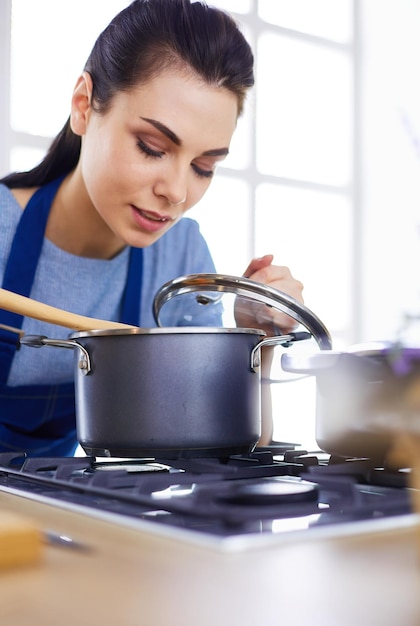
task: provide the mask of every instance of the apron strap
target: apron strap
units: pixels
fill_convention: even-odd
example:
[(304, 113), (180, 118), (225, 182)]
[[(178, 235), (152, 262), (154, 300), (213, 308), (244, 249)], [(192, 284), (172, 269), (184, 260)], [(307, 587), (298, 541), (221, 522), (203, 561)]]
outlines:
[(121, 321), (125, 323), (137, 326), (140, 322), (141, 294), (143, 267), (143, 248), (130, 248), (129, 264), (126, 285), (123, 296), (121, 315)]
[(3, 278), (3, 288), (25, 296), (29, 296), (34, 279), (40, 254), (42, 249), (45, 231), (51, 205), (62, 179), (62, 178), (53, 181), (45, 186), (40, 188), (33, 194), (21, 216), (14, 238)]
[[(43, 243), (45, 230), (51, 204), (63, 177), (61, 177), (38, 189), (32, 196), (22, 214), (17, 227), (6, 266), (3, 280), (2, 287), (20, 295), (29, 296), (34, 279)], [(6, 384), (14, 355), (19, 345), (18, 341), (19, 337), (14, 333), (0, 329), (0, 382)], [(0, 323), (20, 329), (23, 323), (23, 316), (18, 314), (0, 309)]]

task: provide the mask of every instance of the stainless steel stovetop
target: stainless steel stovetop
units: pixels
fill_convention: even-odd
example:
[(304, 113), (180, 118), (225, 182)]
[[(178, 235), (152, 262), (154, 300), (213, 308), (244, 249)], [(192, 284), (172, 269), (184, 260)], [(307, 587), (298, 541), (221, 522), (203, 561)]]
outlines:
[(103, 459), (92, 457), (52, 458), (26, 458), (24, 454), (0, 453), (0, 492), (29, 499), (131, 527), (225, 549), (234, 549), (291, 539), (297, 536), (300, 540), (311, 537), (315, 534), (333, 536), (393, 529), (413, 525), (418, 521), (412, 510), (407, 481), (408, 470), (396, 470), (378, 466), (372, 460), (335, 458), (321, 453), (309, 453), (291, 444), (279, 443), (267, 448), (258, 448), (253, 454), (232, 456), (228, 458), (128, 459)]

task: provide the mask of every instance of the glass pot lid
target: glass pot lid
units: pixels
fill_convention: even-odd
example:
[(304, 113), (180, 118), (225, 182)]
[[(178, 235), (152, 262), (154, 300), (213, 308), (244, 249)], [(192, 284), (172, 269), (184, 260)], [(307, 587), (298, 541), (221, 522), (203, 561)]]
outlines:
[[(252, 308), (252, 313), (259, 325), (263, 327), (269, 324), (273, 330), (272, 334), (282, 334), (281, 330), (276, 327), (273, 312), (279, 311), (288, 315), (305, 328), (313, 337), (322, 350), (332, 349), (332, 341), (329, 331), (318, 317), (309, 309), (294, 298), (283, 292), (258, 282), (246, 278), (219, 274), (203, 274), (181, 276), (166, 283), (157, 291), (153, 304), (153, 315), (158, 326), (168, 325), (163, 309), (168, 303), (175, 304), (182, 312), (184, 325), (195, 325), (198, 318), (207, 325), (221, 325), (216, 322), (221, 319), (224, 309), (222, 298), (225, 294), (233, 295), (235, 311), (243, 311)], [(180, 295), (187, 299), (180, 306)]]

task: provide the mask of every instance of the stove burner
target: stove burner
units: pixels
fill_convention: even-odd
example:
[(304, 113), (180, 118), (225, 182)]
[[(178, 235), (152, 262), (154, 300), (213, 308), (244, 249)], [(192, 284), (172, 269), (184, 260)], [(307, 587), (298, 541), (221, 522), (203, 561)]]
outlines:
[(85, 470), (87, 472), (100, 471), (98, 472), (107, 471), (111, 472), (114, 471), (119, 471), (124, 470), (128, 473), (161, 472), (168, 472), (170, 467), (153, 461), (140, 463), (135, 461), (121, 461), (111, 460), (113, 461), (98, 462), (94, 463), (92, 468)]
[(270, 505), (289, 504), (299, 502), (315, 502), (318, 498), (318, 485), (304, 480), (298, 481), (294, 481), (281, 478), (275, 479), (263, 479), (257, 483), (252, 483), (235, 485), (231, 492), (218, 497), (217, 500), (231, 504), (244, 505)]

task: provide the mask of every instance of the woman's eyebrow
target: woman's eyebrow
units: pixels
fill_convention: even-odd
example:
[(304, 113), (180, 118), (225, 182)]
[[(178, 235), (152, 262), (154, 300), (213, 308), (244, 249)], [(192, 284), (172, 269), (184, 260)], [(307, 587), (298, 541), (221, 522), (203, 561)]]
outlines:
[[(139, 117), (144, 121), (150, 124), (167, 137), (171, 141), (177, 146), (181, 146), (182, 142), (180, 138), (170, 129), (165, 125), (158, 121), (153, 119), (144, 117)], [(201, 156), (224, 156), (228, 155), (229, 151), (228, 147), (223, 147), (225, 148), (213, 149), (204, 152)]]
[(226, 147), (222, 148), (209, 150), (202, 153), (202, 156), (215, 156), (213, 157), (222, 156), (227, 156), (229, 153), (229, 149)]
[(160, 122), (156, 120), (149, 118), (141, 117), (139, 118), (149, 123), (171, 140), (175, 145), (179, 146), (183, 145), (181, 139), (171, 130), (166, 126)]

